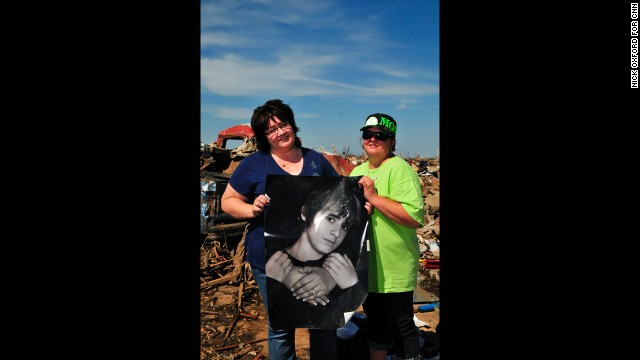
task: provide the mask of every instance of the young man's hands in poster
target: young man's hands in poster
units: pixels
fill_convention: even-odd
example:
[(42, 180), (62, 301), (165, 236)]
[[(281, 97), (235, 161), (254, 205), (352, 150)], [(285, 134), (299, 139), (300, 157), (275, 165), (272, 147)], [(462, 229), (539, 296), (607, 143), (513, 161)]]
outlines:
[(296, 298), (314, 305), (320, 304), (325, 305), (329, 304), (328, 294), (337, 285), (339, 288), (344, 289), (356, 284), (358, 280), (357, 274), (351, 260), (345, 255), (334, 253), (330, 254), (325, 261), (322, 267), (299, 267), (293, 266), (287, 254), (282, 251), (276, 251), (269, 259), (266, 264), (266, 272), (268, 276), (282, 283), (290, 289)]
[(322, 266), (328, 271), (332, 278), (341, 289), (345, 289), (354, 285), (358, 282), (358, 277), (354, 267), (350, 259), (345, 255), (337, 253), (330, 253)]
[[(347, 257), (339, 254), (330, 254), (323, 266), (329, 268), (315, 267), (297, 267), (293, 265), (285, 252), (281, 251), (276, 251), (268, 260), (266, 264), (266, 272), (268, 276), (282, 283), (290, 289), (295, 297), (303, 302), (307, 302), (315, 306), (316, 304), (326, 305), (329, 303), (328, 294), (337, 285), (341, 288), (350, 286), (357, 282), (357, 275), (352, 265), (350, 271), (348, 268), (351, 263)], [(330, 271), (335, 272), (344, 272), (334, 279)]]

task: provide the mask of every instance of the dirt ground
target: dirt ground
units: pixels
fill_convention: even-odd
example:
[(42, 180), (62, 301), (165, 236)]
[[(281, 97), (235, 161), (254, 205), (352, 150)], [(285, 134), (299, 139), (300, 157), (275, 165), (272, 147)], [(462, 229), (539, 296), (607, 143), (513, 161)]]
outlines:
[[(242, 315), (236, 317), (238, 286), (221, 286), (206, 292), (201, 292), (201, 360), (218, 359), (250, 360), (268, 359), (266, 310), (263, 303), (257, 286), (253, 280), (249, 280), (247, 285), (244, 289), (242, 299)], [(296, 354), (299, 360), (309, 360), (309, 329), (296, 329)], [(434, 334), (436, 326), (439, 322), (439, 308), (436, 307), (434, 311), (428, 312), (415, 312), (416, 318), (427, 324), (419, 327), (421, 331)], [(224, 305), (220, 305), (226, 301), (218, 299), (234, 300)], [(413, 307), (417, 309), (423, 303), (416, 303)], [(348, 355), (344, 355), (344, 359), (350, 359)], [(363, 313), (361, 306), (357, 311)]]

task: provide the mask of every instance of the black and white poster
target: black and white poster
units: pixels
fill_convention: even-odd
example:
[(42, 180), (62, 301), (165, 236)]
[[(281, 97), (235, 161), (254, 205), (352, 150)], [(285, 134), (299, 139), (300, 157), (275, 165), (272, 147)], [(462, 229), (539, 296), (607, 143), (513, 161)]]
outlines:
[(271, 200), (265, 212), (265, 235), (268, 314), (272, 328), (304, 328), (337, 329), (345, 324), (345, 313), (355, 311), (366, 299), (368, 287), (368, 241), (369, 217), (364, 207), (365, 201), (362, 189), (358, 185), (359, 177), (335, 177), (268, 175), (266, 182), (266, 194)]

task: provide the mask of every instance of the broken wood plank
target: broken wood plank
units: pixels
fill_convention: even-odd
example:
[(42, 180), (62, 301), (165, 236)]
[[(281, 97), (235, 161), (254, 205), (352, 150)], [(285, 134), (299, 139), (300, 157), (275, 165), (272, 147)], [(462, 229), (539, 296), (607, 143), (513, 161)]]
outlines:
[(246, 313), (240, 313), (240, 316), (243, 317), (253, 319), (258, 319), (259, 317), (259, 316)]
[(233, 320), (227, 331), (225, 335), (225, 342), (229, 337), (229, 336), (236, 324), (239, 318), (240, 314), (239, 312), (236, 312), (236, 315), (235, 315)]
[(205, 282), (201, 284), (201, 289), (204, 289), (217, 284), (224, 283), (228, 281), (232, 281), (235, 280), (240, 272), (240, 269), (236, 268), (230, 273), (217, 279), (211, 281)]
[(222, 313), (219, 312), (210, 311), (204, 310), (200, 310), (201, 314), (209, 314), (218, 315)]
[(242, 344), (230, 345), (224, 346), (212, 349), (212, 351), (218, 351), (232, 349), (237, 348), (242, 345), (242, 346), (259, 342), (267, 341), (269, 339), (267, 338), (261, 338), (263, 339), (258, 339), (245, 342), (241, 343)]
[[(237, 307), (238, 311), (241, 311), (242, 307), (242, 298), (245, 285), (244, 281), (243, 283), (242, 281), (239, 286), (238, 293)], [(244, 267), (241, 268), (244, 269)]]
[(207, 160), (205, 160), (205, 162), (200, 168), (200, 170), (203, 170), (210, 166), (213, 162), (211, 162)]

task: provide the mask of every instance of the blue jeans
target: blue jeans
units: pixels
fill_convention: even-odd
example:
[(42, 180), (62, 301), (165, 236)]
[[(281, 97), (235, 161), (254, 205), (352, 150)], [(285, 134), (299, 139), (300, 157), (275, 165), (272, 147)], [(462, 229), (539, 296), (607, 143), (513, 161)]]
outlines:
[[(269, 320), (268, 323), (268, 342), (269, 360), (296, 360), (295, 351), (295, 328), (276, 330), (272, 329)], [(257, 283), (266, 309), (268, 310), (267, 295), (267, 284), (266, 274), (262, 271), (252, 266), (251, 269), (253, 276)], [(268, 318), (268, 311), (267, 313), (267, 320)]]
[[(274, 330), (268, 320), (268, 348), (270, 360), (296, 360), (295, 351), (295, 328)], [(313, 360), (337, 360), (337, 335), (336, 330), (330, 330), (310, 329), (310, 358)], [(252, 266), (251, 269), (253, 276), (257, 283), (267, 312), (267, 320), (268, 318), (267, 285), (266, 273)]]

